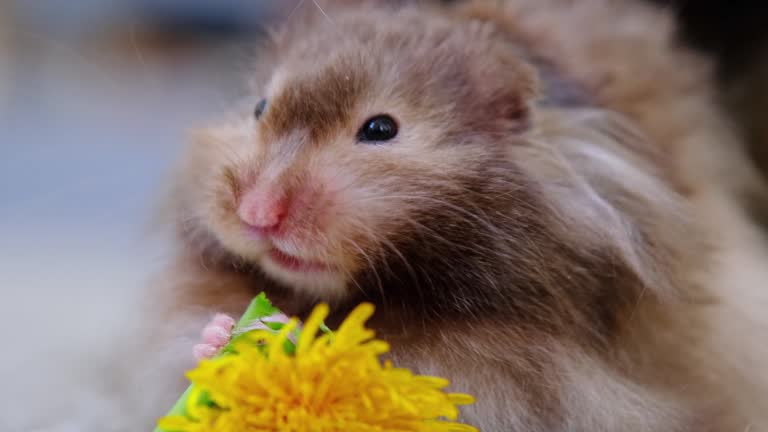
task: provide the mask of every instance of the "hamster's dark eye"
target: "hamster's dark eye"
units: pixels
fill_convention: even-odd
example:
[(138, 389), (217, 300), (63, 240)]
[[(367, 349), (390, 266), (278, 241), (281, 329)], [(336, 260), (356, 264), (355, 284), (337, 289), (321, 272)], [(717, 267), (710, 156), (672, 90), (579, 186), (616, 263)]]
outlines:
[(397, 124), (393, 118), (387, 115), (378, 115), (365, 121), (358, 133), (357, 136), (358, 141), (370, 143), (388, 141), (397, 136), (398, 128)]
[(257, 104), (254, 110), (254, 117), (258, 120), (266, 109), (267, 102), (266, 99), (261, 99)]

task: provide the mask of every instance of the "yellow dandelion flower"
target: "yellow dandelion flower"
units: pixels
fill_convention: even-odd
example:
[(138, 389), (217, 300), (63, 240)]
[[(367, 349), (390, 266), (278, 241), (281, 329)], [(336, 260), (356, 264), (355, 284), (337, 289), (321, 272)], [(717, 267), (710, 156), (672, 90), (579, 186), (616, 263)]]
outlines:
[(472, 396), (443, 392), (449, 381), (439, 378), (414, 375), (410, 370), (393, 367), (390, 362), (382, 363), (379, 357), (390, 349), (385, 342), (375, 339), (373, 331), (364, 326), (374, 309), (371, 304), (362, 304), (351, 313), (335, 332), (319, 332), (329, 308), (323, 304), (315, 308), (300, 333), (294, 350), (285, 349), (289, 334), (296, 330), (297, 320), (292, 320), (278, 332), (256, 329), (233, 340), (231, 347), (236, 353), (201, 362), (197, 368), (187, 374), (193, 385), (188, 395), (185, 414), (166, 417), (160, 421), (158, 429), (169, 432), (333, 432), (337, 431), (364, 432), (417, 432), (424, 431), (447, 432), (477, 432), (476, 428), (455, 422), (459, 414), (457, 406), (474, 403)]

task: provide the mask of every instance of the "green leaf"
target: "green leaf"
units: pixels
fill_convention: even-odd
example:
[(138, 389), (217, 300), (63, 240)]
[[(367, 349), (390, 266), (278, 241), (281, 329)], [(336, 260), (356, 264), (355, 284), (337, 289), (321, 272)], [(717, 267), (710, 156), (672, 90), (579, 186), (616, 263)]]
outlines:
[(277, 308), (273, 306), (271, 302), (267, 299), (266, 295), (263, 291), (253, 299), (235, 327), (235, 331), (236, 331), (245, 327), (256, 320), (270, 316), (280, 312)]

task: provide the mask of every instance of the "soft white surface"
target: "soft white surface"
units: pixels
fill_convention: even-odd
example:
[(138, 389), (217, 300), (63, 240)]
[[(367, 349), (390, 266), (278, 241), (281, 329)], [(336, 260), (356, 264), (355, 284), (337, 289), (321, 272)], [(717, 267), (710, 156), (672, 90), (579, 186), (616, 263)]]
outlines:
[(116, 420), (132, 408), (120, 405), (123, 390), (110, 372), (125, 336), (129, 337), (139, 315), (137, 307), (148, 274), (163, 261), (164, 254), (160, 245), (144, 228), (166, 171), (184, 136), (184, 130), (198, 119), (220, 109), (231, 99), (235, 71), (225, 59), (206, 54), (153, 64), (140, 54), (109, 59), (110, 54), (85, 50), (65, 41), (47, 40), (43, 36), (0, 59), (5, 90), (0, 96), (0, 338), (3, 342), (0, 373), (4, 397), (0, 407), (0, 432), (102, 432), (131, 430)]

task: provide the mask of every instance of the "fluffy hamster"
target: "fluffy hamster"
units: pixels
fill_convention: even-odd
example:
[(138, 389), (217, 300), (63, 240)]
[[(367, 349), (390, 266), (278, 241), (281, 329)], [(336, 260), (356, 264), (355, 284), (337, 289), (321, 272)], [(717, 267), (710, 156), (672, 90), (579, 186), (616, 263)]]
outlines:
[(758, 338), (763, 325), (765, 270), (755, 263), (766, 251), (739, 200), (744, 193), (762, 187), (714, 101), (708, 63), (675, 44), (673, 20), (662, 11), (631, 1), (509, 0), (464, 2), (452, 7), (343, 2), (298, 10), (272, 34), (249, 77), (254, 82), (247, 106), (196, 134), (176, 174), (169, 213), (176, 231), (176, 260), (165, 275), (165, 334), (184, 331), (175, 323), (219, 311), (238, 314), (253, 294), (264, 289), (289, 313), (303, 315), (316, 301), (330, 302), (338, 316), (360, 301), (375, 302), (378, 311), (370, 325), (392, 344), (395, 363), (452, 379), (452, 389), (477, 395), (477, 403), (463, 411), (463, 420), (485, 431), (732, 431), (764, 425), (768, 391)]

